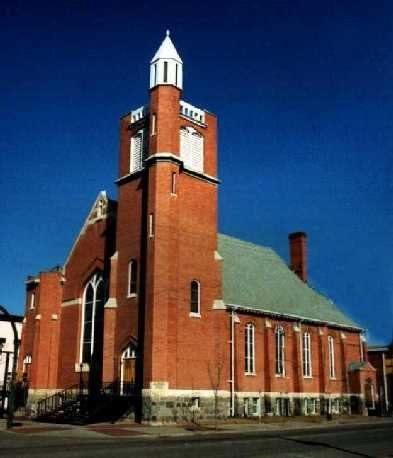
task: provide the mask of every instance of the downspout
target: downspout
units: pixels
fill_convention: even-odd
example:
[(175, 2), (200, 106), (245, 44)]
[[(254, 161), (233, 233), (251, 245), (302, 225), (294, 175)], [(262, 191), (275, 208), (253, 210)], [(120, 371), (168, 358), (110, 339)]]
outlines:
[(385, 354), (386, 353), (382, 352), (382, 364), (383, 374), (384, 392), (384, 397), (386, 412), (390, 411), (389, 410), (389, 404), (387, 388), (386, 368), (385, 361)]
[(231, 365), (230, 370), (230, 387), (231, 403), (231, 407), (230, 411), (231, 417), (234, 417), (235, 413), (235, 398), (234, 375), (234, 369), (235, 357), (234, 338), (235, 320), (235, 316), (233, 308), (231, 311), (231, 325), (230, 348)]

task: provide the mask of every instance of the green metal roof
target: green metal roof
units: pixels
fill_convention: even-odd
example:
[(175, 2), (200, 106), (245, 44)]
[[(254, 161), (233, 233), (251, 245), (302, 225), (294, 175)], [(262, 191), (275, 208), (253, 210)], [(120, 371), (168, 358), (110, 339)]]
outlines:
[(272, 249), (239, 240), (219, 233), (218, 240), (218, 253), (223, 259), (223, 299), (226, 305), (234, 305), (257, 312), (265, 312), (333, 324), (345, 327), (354, 327), (360, 329), (353, 321), (348, 318), (329, 300), (318, 293), (302, 281), (290, 270), (286, 264)]

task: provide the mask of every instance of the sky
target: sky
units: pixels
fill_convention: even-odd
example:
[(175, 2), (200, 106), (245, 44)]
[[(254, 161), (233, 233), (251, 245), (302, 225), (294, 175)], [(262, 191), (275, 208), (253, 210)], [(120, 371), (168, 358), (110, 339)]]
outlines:
[(0, 236), (0, 303), (13, 312), (23, 314), (26, 276), (63, 263), (99, 191), (104, 189), (116, 199), (119, 117), (147, 102), (149, 62), (168, 30), (184, 64), (184, 100), (217, 114), (219, 121), (219, 231), (272, 248), (288, 262), (288, 233), (301, 230), (308, 234), (309, 264), (309, 284), (327, 296), (361, 326), (367, 329), (370, 343), (390, 343), (393, 334), (393, 2), (355, 0), (322, 2), (293, 0), (273, 1), (155, 2), (59, 0), (55, 2), (4, 0), (0, 1), (0, 169), (1, 213)]

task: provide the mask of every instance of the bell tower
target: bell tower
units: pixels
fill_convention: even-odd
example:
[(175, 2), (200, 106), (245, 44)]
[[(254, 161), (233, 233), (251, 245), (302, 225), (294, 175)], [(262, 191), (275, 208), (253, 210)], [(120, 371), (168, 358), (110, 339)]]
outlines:
[[(152, 416), (162, 416), (154, 407), (157, 396), (172, 401), (180, 390), (190, 396), (195, 389), (212, 390), (208, 367), (215, 367), (215, 359), (227, 360), (225, 353), (227, 348), (218, 349), (216, 341), (226, 342), (226, 313), (222, 308), (220, 262), (217, 250), (217, 123), (216, 116), (187, 102), (182, 99), (183, 63), (168, 33), (150, 63), (149, 103), (132, 111), (121, 119), (120, 136), (120, 176), (117, 181), (119, 192), (117, 220), (117, 234), (116, 339), (112, 361), (117, 361), (128, 340), (136, 343), (136, 354), (140, 355), (141, 384), (144, 410)], [(128, 287), (130, 265), (137, 266), (136, 290), (130, 295)], [(228, 377), (223, 370), (223, 388)], [(203, 352), (196, 351), (203, 344)]]

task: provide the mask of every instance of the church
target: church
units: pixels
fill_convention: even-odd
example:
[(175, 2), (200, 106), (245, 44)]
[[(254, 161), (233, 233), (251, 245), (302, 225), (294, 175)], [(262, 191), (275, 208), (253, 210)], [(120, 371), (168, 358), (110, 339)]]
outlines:
[(29, 384), (28, 402), (34, 413), (50, 400), (80, 390), (81, 383), (94, 393), (116, 392), (117, 402), (134, 398), (140, 421), (159, 422), (183, 420), (191, 414), (201, 419), (217, 417), (276, 415), (314, 415), (362, 413), (375, 403), (375, 370), (368, 362), (363, 330), (342, 313), (334, 304), (307, 284), (307, 235), (301, 231), (289, 235), (290, 267), (273, 250), (218, 233), (217, 222), (219, 178), (217, 172), (217, 116), (183, 99), (183, 63), (168, 33), (150, 63), (149, 97), (146, 105), (134, 109), (121, 118), (117, 200), (110, 199), (104, 190), (98, 194), (63, 265), (27, 278), (25, 313), (18, 370)]

